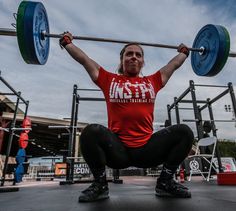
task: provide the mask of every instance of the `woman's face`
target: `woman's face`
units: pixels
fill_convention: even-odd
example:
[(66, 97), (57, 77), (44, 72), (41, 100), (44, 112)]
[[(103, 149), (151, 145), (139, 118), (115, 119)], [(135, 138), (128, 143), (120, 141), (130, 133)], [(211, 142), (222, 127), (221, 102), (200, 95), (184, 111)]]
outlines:
[(142, 67), (143, 67), (144, 61), (142, 49), (139, 46), (135, 45), (131, 45), (127, 47), (126, 48), (123, 55), (122, 62), (123, 67), (124, 75), (129, 76), (134, 76), (132, 77), (138, 76), (140, 72)]

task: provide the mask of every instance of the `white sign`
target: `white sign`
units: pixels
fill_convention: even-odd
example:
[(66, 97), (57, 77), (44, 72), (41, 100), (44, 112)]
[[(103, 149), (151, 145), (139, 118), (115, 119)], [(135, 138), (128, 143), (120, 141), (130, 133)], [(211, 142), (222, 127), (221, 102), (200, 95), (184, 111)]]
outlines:
[[(236, 171), (236, 162), (234, 158), (230, 157), (221, 157), (221, 161), (224, 172), (229, 172)], [(215, 164), (217, 171), (218, 169), (218, 162), (217, 158), (213, 158), (213, 163)]]
[(75, 174), (79, 174), (84, 175), (91, 174), (90, 170), (87, 164), (85, 163), (75, 163), (74, 166), (74, 172)]

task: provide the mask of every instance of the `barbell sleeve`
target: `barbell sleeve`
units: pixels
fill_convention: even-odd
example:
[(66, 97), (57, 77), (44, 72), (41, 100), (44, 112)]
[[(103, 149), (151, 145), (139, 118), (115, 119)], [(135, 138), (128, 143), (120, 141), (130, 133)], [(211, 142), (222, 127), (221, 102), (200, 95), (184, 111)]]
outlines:
[(232, 57), (236, 57), (236, 52), (229, 52), (229, 55), (227, 56)]
[(1, 28), (0, 29), (0, 35), (9, 36), (17, 36), (17, 33), (15, 29)]

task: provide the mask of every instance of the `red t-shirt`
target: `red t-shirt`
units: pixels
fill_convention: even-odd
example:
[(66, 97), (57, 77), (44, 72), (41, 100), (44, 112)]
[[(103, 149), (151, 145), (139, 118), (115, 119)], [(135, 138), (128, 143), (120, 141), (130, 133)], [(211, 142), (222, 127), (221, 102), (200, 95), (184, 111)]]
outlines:
[(99, 74), (98, 78), (95, 83), (100, 87), (104, 94), (107, 105), (108, 121), (108, 128), (118, 135), (121, 140), (126, 146), (131, 147), (138, 147), (142, 146), (147, 143), (153, 132), (153, 116), (155, 99), (157, 93), (162, 87), (161, 75), (159, 71), (152, 75), (143, 77), (128, 77), (108, 72), (101, 67), (99, 70)]

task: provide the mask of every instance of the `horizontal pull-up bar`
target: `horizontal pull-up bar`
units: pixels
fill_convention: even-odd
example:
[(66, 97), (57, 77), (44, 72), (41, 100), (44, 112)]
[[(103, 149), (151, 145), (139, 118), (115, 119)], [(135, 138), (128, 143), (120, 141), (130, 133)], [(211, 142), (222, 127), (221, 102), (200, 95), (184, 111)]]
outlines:
[(222, 85), (208, 85), (198, 84), (194, 84), (194, 86), (203, 87), (210, 87), (215, 88), (213, 87), (222, 88), (228, 88), (228, 86)]
[(76, 89), (79, 91), (102, 91), (99, 89), (91, 89), (81, 88)]
[(100, 98), (86, 97), (79, 97), (79, 100), (84, 101), (105, 101), (105, 98)]
[(236, 122), (236, 120), (207, 120), (203, 119), (205, 120), (193, 119), (184, 119), (181, 121), (186, 122), (196, 122), (203, 121), (218, 122)]

